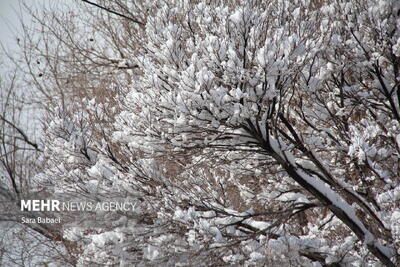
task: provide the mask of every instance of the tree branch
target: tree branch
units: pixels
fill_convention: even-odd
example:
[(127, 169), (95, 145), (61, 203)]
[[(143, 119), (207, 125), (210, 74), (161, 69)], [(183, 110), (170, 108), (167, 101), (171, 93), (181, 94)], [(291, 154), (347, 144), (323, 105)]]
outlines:
[(97, 7), (104, 10), (108, 12), (124, 18), (129, 20), (135, 23), (142, 25), (144, 25), (145, 24), (133, 18), (127, 16), (118, 12), (114, 11), (110, 9), (95, 3), (87, 0), (81, 0), (84, 2)]

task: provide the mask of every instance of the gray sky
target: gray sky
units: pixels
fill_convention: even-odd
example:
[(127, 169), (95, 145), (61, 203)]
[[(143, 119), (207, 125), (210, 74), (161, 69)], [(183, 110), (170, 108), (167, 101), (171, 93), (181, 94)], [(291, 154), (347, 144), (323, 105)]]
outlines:
[[(35, 9), (40, 9), (44, 6), (48, 7), (50, 5), (59, 3), (71, 5), (74, 5), (74, 1), (66, 0), (0, 0), (0, 42), (7, 46), (9, 49), (16, 45), (16, 40), (15, 35), (21, 31), (20, 22), (20, 15), (23, 9), (21, 6), (21, 2), (27, 3), (31, 7)], [(29, 23), (29, 15), (22, 13), (22, 17), (25, 23)]]
[(14, 41), (13, 34), (19, 30), (19, 22), (18, 13), (20, 13), (19, 8), (19, 0), (0, 0), (0, 41), (7, 46), (11, 46), (15, 44), (15, 39)]

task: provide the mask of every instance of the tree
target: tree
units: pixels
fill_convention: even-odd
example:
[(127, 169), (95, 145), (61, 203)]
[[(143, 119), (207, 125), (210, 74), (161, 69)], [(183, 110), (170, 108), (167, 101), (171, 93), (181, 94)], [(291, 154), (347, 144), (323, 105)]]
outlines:
[[(0, 181), (0, 230), (1, 234), (0, 245), (0, 264), (18, 266), (33, 266), (43, 264), (47, 262), (56, 263), (62, 262), (65, 266), (68, 261), (65, 256), (66, 251), (53, 242), (45, 242), (49, 240), (54, 241), (54, 237), (58, 234), (53, 227), (37, 224), (19, 225), (23, 216), (29, 217), (30, 214), (20, 212), (18, 200), (24, 198), (32, 189), (36, 189), (32, 177), (38, 173), (37, 158), (42, 151), (35, 140), (36, 125), (26, 123), (30, 120), (34, 121), (34, 116), (27, 114), (35, 109), (35, 105), (26, 105), (30, 100), (29, 94), (22, 89), (19, 73), (15, 68), (8, 72), (3, 69), (6, 64), (2, 63), (2, 76), (0, 80), (0, 111)], [(60, 261), (59, 254), (64, 255)], [(57, 252), (62, 249), (62, 253)]]
[[(94, 46), (76, 41), (84, 27), (73, 32), (67, 26), (60, 31), (50, 31), (63, 49), (50, 52), (46, 57), (49, 65), (67, 66), (65, 76), (86, 68), (85, 76), (67, 91), (63, 89), (67, 84), (55, 83), (64, 93), (48, 111), (44, 129), (42, 171), (34, 178), (45, 183), (47, 189), (56, 195), (70, 193), (101, 201), (127, 198), (135, 204), (135, 211), (106, 219), (111, 224), (100, 228), (78, 227), (65, 230), (64, 237), (79, 246), (74, 255), (78, 264), (172, 265), (176, 264), (209, 265), (237, 264), (249, 266), (277, 264), (290, 265), (367, 264), (379, 262), (388, 267), (399, 263), (400, 106), (399, 77), (400, 48), (398, 18), (399, 4), (395, 1), (356, 0), (333, 3), (322, 1), (217, 1), (208, 3), (183, 1), (99, 2), (85, 11), (95, 22), (88, 26), (100, 31)], [(91, 98), (87, 90), (77, 95), (75, 89), (85, 85), (109, 96)], [(54, 67), (49, 73), (61, 77)]]

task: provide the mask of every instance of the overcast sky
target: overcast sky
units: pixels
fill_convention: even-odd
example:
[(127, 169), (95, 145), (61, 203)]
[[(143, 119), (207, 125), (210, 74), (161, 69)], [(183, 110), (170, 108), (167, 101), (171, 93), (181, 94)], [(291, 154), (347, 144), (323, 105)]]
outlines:
[(20, 13), (19, 6), (19, 0), (0, 0), (0, 41), (4, 44), (8, 46), (14, 45), (15, 41), (13, 36), (19, 29), (19, 21), (18, 14)]

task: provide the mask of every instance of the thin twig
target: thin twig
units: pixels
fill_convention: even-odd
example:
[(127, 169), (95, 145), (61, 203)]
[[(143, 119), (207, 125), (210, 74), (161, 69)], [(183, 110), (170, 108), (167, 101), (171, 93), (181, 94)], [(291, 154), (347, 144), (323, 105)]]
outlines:
[(97, 7), (111, 13), (124, 18), (141, 25), (143, 25), (145, 24), (131, 17), (129, 17), (125, 15), (110, 9), (95, 3), (87, 0), (81, 0), (84, 2)]

